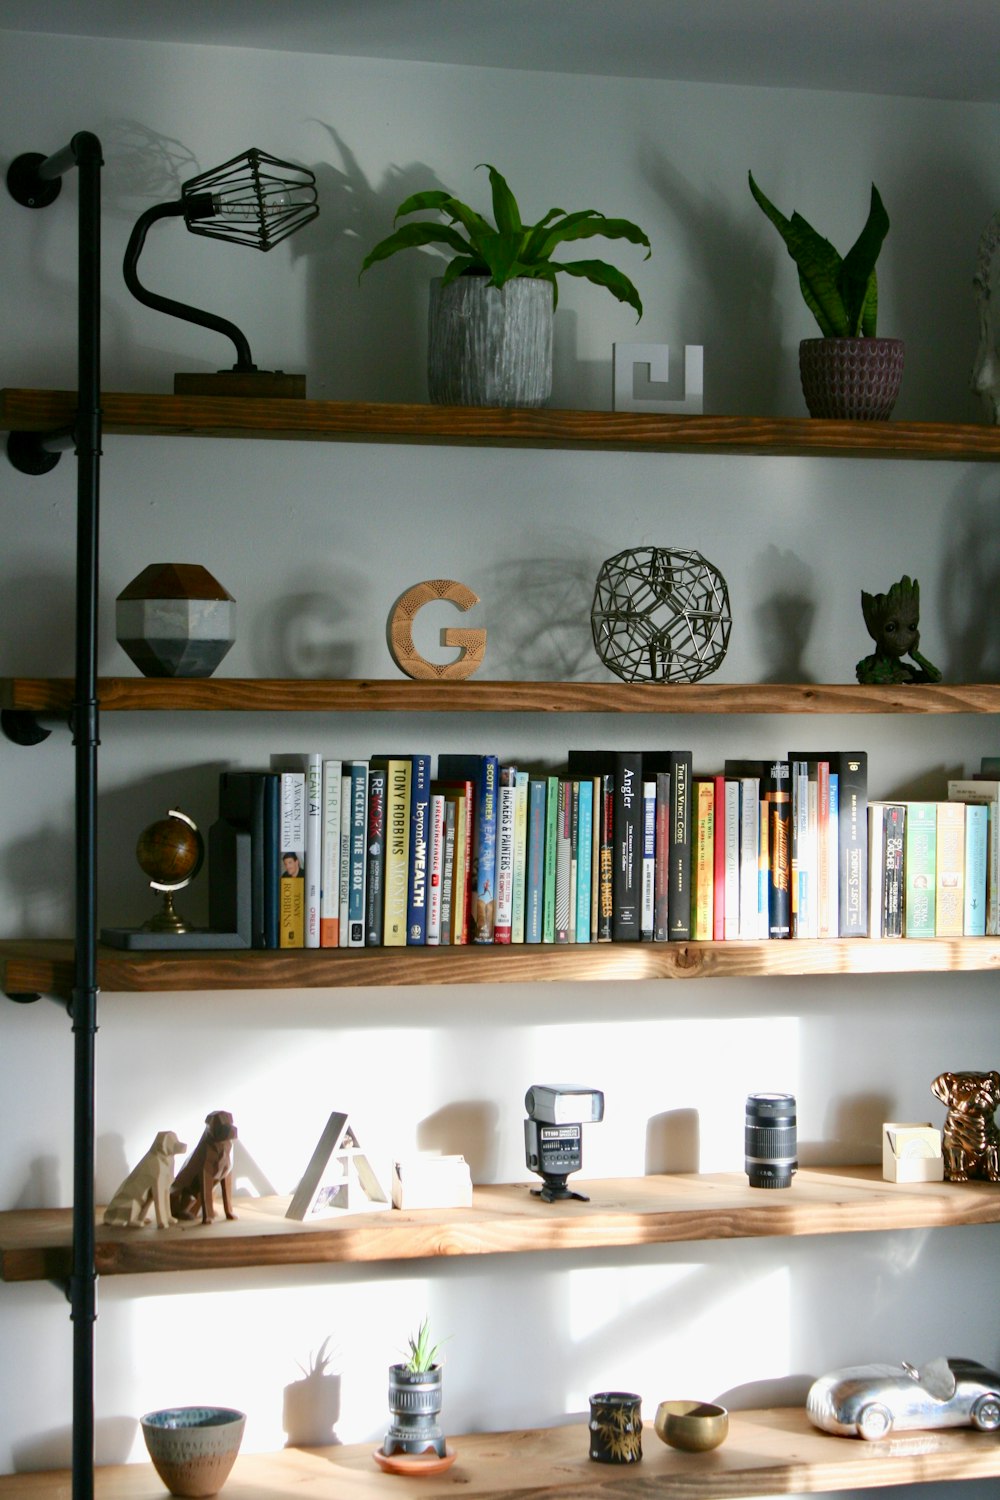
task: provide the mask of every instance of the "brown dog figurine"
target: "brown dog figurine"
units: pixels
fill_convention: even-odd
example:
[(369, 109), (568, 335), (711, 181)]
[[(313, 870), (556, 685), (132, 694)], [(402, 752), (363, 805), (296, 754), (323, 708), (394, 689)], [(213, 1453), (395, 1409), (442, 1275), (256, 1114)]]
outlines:
[(202, 1223), (207, 1223), (214, 1219), (214, 1189), (217, 1183), (221, 1189), (224, 1212), (227, 1219), (235, 1219), (231, 1199), (232, 1152), (237, 1133), (231, 1112), (216, 1110), (207, 1115), (203, 1134), (196, 1147), (175, 1178), (170, 1191), (170, 1208), (176, 1219), (189, 1221), (196, 1218), (200, 1209)]
[(1000, 1102), (1000, 1071), (987, 1072), (946, 1072), (939, 1075), (931, 1086), (932, 1093), (948, 1107), (943, 1133), (945, 1175), (948, 1181), (960, 1182), (975, 1178), (1000, 1183), (1000, 1135), (994, 1117)]

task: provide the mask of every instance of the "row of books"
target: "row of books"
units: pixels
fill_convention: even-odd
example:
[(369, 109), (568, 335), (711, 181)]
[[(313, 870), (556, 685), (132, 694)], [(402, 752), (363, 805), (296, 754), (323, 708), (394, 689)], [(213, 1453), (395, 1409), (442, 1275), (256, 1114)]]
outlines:
[(996, 932), (996, 781), (950, 782), (949, 803), (984, 807), (963, 822), (963, 857), (980, 848), (985, 824), (985, 881), (962, 864), (963, 924), (956, 930), (953, 904), (935, 875), (932, 928), (926, 902), (915, 895), (929, 886), (906, 842), (907, 818), (915, 852), (920, 828), (926, 857), (927, 808), (934, 808), (935, 849), (950, 859), (953, 845), (936, 833), (942, 803), (868, 802), (866, 752), (790, 753), (778, 761), (727, 759), (720, 774), (696, 774), (690, 752), (571, 751), (557, 770), (529, 768), (487, 754), (438, 756), (435, 775), (430, 754), (378, 755), (352, 762), (313, 754), (274, 757), (267, 771), (227, 770), (220, 775), (220, 815), (209, 840), (213, 892), (229, 889), (236, 840), (245, 841), (252, 946), (272, 948), (809, 938)]
[(869, 924), (872, 937), (917, 938), (997, 935), (998, 931), (998, 894), (1000, 890), (1000, 847), (997, 830), (1000, 813), (1000, 780), (975, 778), (949, 780), (947, 801), (896, 800), (872, 801), (869, 806)]

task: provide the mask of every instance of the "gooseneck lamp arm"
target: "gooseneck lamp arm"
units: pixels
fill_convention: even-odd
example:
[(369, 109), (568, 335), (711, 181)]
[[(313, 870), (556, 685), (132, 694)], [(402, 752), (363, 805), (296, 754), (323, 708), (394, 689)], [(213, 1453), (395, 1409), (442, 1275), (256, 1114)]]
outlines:
[(138, 301), (156, 310), (217, 332), (229, 338), (235, 346), (237, 359), (233, 369), (239, 371), (254, 371), (258, 367), (253, 363), (247, 338), (233, 323), (217, 315), (150, 291), (138, 279), (137, 264), (145, 243), (147, 232), (153, 223), (168, 217), (183, 217), (189, 226), (194, 221), (214, 217), (218, 211), (213, 196), (205, 193), (154, 206), (146, 210), (135, 223), (126, 248), (123, 265), (124, 278), (127, 288)]

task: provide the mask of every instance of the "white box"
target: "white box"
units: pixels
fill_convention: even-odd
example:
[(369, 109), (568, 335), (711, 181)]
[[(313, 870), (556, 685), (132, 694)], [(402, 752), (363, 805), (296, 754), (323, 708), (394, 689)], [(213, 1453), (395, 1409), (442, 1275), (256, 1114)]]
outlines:
[(927, 1122), (917, 1123), (885, 1122), (883, 1126), (883, 1180), (895, 1182), (915, 1182), (942, 1181), (944, 1177), (941, 1132)]
[(407, 1210), (429, 1208), (472, 1207), (472, 1186), (470, 1169), (463, 1156), (422, 1153), (393, 1161), (392, 1180), (392, 1202), (394, 1208)]

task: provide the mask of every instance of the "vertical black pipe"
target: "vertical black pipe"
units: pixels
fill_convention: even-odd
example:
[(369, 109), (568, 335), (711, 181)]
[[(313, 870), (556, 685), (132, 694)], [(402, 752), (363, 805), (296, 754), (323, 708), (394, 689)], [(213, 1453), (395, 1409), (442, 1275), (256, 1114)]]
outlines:
[(94, 1489), (94, 1326), (96, 1319), (94, 1140), (94, 1060), (97, 1023), (97, 972), (96, 831), (98, 716), (96, 665), (97, 653), (99, 470), (101, 443), (100, 373), (100, 193), (101, 145), (96, 137), (83, 131), (74, 136), (69, 147), (39, 167), (42, 177), (72, 161), (79, 170), (78, 407), (75, 430), (77, 463), (76, 648), (73, 730), (75, 753), (75, 966), (72, 1011), (74, 1042), (74, 1150), (73, 1251), (70, 1298), (73, 1327), (73, 1419), (72, 1500), (92, 1500)]

